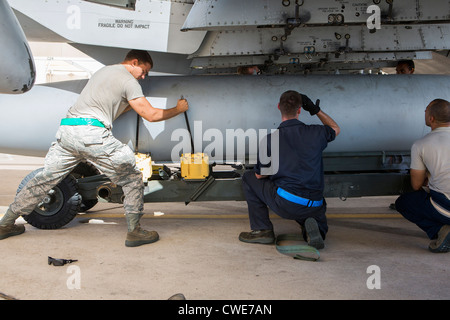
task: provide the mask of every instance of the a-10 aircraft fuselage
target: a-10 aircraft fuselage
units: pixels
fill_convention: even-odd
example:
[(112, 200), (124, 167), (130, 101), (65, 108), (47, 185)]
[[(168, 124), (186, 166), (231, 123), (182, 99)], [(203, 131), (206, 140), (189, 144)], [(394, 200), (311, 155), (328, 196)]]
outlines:
[[(2, 121), (0, 128), (0, 152), (44, 156), (53, 141), (60, 122), (85, 85), (85, 80), (33, 86), (35, 69), (21, 27), (29, 40), (67, 42), (104, 64), (120, 63), (129, 49), (149, 50), (155, 63), (152, 71), (169, 73), (177, 76), (151, 76), (141, 82), (145, 96), (157, 108), (172, 108), (181, 95), (189, 101), (187, 117), (179, 116), (161, 123), (150, 123), (138, 118), (134, 111), (127, 112), (113, 123), (113, 135), (136, 151), (151, 155), (153, 161), (167, 164), (179, 162), (181, 154), (194, 151), (207, 154), (210, 162), (233, 166), (232, 174), (227, 176), (213, 171), (204, 181), (189, 181), (163, 167), (147, 183), (144, 201), (244, 200), (239, 181), (242, 171), (255, 164), (258, 143), (264, 135), (277, 128), (281, 120), (277, 105), (280, 95), (287, 90), (295, 90), (307, 95), (314, 101), (320, 99), (320, 106), (340, 125), (341, 133), (324, 151), (325, 195), (343, 197), (398, 194), (409, 188), (409, 153), (412, 143), (430, 131), (424, 120), (424, 109), (435, 98), (450, 100), (450, 77), (431, 75), (380, 75), (382, 67), (394, 67), (399, 59), (430, 59), (432, 52), (450, 51), (450, 2), (443, 0), (376, 1), (372, 0), (268, 1), (206, 0), (202, 1), (138, 0), (90, 0), (46, 1), (1, 0), (0, 19), (12, 21), (10, 5), (20, 22), (0, 23), (1, 71), (0, 94)], [(122, 202), (121, 186), (113, 186), (97, 171), (84, 167), (73, 173), (85, 208), (100, 197), (113, 202)], [(35, 213), (37, 227), (53, 227), (44, 217), (67, 214), (63, 212)], [(236, 75), (237, 68), (256, 65), (263, 71), (262, 75)], [(321, 122), (303, 111), (299, 119), (308, 124)]]

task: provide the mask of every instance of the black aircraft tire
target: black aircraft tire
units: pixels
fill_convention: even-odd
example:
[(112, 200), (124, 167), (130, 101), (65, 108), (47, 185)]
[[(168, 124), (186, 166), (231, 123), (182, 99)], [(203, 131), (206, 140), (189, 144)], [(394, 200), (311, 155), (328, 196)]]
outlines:
[[(50, 200), (45, 203), (42, 202), (29, 214), (22, 217), (31, 225), (40, 229), (58, 229), (64, 226), (74, 219), (80, 209), (81, 197), (77, 190), (76, 180), (70, 175), (69, 175), (48, 193), (47, 199)], [(39, 171), (43, 170), (43, 167), (32, 172), (25, 177), (20, 184), (17, 190), (17, 194)]]

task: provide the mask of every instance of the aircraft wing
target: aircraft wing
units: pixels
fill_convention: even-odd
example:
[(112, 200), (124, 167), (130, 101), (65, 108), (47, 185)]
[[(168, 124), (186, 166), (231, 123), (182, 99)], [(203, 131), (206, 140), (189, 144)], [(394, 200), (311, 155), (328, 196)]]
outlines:
[(148, 50), (156, 56), (155, 71), (185, 74), (218, 74), (235, 73), (237, 67), (257, 65), (266, 73), (277, 74), (316, 72), (352, 71), (368, 69), (374, 70), (395, 65), (399, 59), (431, 59), (433, 51), (447, 54), (450, 47), (450, 3), (446, 0), (406, 0), (402, 1), (384, 0), (263, 0), (199, 0), (195, 1), (153, 0), (98, 0), (82, 1), (8, 0), (19, 19), (29, 40), (67, 42), (105, 64), (116, 62), (118, 57), (122, 58), (123, 52), (131, 48)]

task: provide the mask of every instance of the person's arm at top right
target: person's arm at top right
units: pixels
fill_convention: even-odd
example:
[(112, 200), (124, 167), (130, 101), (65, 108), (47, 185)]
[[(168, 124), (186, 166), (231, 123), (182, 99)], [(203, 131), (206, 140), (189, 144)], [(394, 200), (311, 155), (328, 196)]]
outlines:
[(416, 191), (420, 189), (422, 186), (426, 185), (427, 179), (427, 175), (426, 170), (422, 170), (410, 169), (410, 175), (411, 185), (414, 191), (415, 190)]
[(338, 136), (340, 132), (340, 128), (336, 122), (327, 114), (321, 110), (315, 115), (317, 115), (319, 119), (324, 125), (328, 125), (329, 126), (335, 131), (335, 135)]
[(428, 184), (428, 177), (427, 175), (428, 171), (426, 166), (424, 162), (423, 156), (424, 152), (420, 146), (420, 143), (417, 142), (412, 145), (411, 150), (410, 178), (410, 183), (414, 191), (420, 190), (424, 186)]

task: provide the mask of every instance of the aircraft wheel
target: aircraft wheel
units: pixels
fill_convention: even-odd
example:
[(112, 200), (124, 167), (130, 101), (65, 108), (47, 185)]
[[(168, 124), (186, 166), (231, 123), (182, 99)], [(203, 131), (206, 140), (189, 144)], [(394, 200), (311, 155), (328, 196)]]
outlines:
[[(47, 195), (36, 207), (31, 213), (23, 217), (28, 223), (37, 228), (42, 229), (58, 229), (69, 223), (78, 213), (81, 201), (81, 197), (78, 192), (75, 178), (69, 174), (67, 177), (51, 190)], [(17, 193), (39, 172), (44, 168), (40, 168), (32, 172), (23, 179), (18, 188)]]

